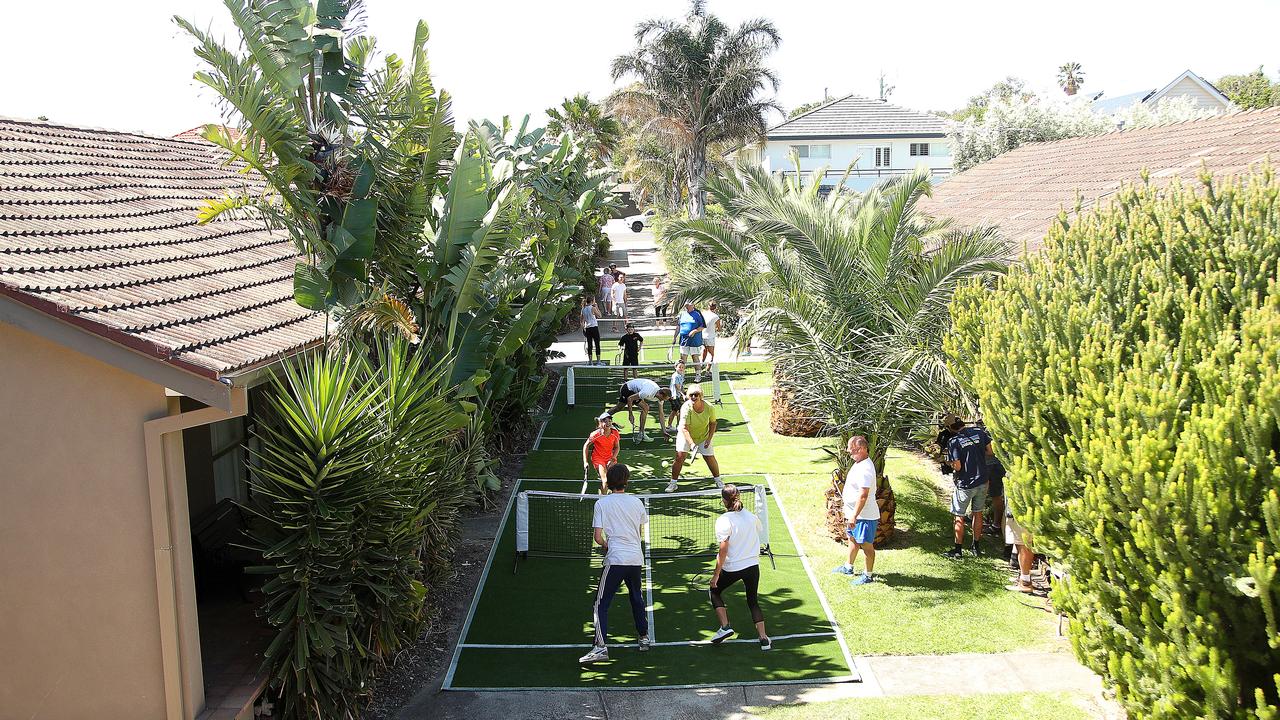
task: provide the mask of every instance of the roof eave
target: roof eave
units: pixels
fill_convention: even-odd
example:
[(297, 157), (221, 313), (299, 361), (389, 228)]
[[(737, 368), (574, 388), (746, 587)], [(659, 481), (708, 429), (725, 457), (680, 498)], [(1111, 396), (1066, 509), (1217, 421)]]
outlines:
[(777, 140), (786, 140), (859, 139), (923, 138), (946, 138), (947, 134), (943, 132), (896, 132), (894, 133), (878, 133), (868, 134), (864, 133), (852, 134), (835, 133), (810, 135), (769, 135), (766, 139), (770, 141)]

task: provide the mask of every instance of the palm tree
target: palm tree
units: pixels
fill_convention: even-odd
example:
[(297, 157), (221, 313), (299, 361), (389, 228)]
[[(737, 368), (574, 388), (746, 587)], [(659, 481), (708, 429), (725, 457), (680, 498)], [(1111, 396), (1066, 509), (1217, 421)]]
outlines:
[(1058, 80), (1059, 84), (1068, 96), (1074, 96), (1077, 92), (1084, 81), (1084, 73), (1080, 64), (1076, 62), (1069, 62), (1060, 66), (1058, 73)]
[(756, 139), (766, 130), (765, 112), (782, 109), (772, 100), (758, 97), (768, 87), (776, 91), (779, 80), (765, 64), (766, 57), (779, 46), (780, 36), (774, 25), (766, 19), (749, 20), (733, 30), (717, 17), (706, 12), (705, 0), (691, 0), (689, 14), (681, 21), (664, 19), (643, 21), (636, 27), (636, 49), (614, 59), (611, 69), (615, 81), (629, 75), (640, 81), (636, 89), (617, 92), (617, 96), (650, 105), (653, 113), (644, 130), (664, 137), (666, 145), (684, 156), (690, 218), (700, 219), (705, 216), (704, 188), (708, 172), (708, 148), (712, 143)]
[[(697, 300), (716, 298), (741, 310), (738, 344), (744, 346), (754, 334), (767, 338), (773, 356), (781, 368), (781, 387), (844, 442), (855, 433), (869, 438), (871, 456), (882, 474), (888, 447), (907, 442), (909, 431), (928, 424), (939, 409), (956, 407), (963, 393), (947, 367), (941, 341), (949, 325), (948, 304), (958, 285), (971, 279), (994, 277), (1008, 266), (1008, 245), (991, 229), (956, 230), (920, 214), (916, 203), (932, 191), (926, 171), (893, 179), (861, 195), (837, 190), (821, 198), (816, 181), (806, 186), (799, 179), (774, 176), (757, 167), (739, 165), (734, 173), (711, 180), (708, 192), (726, 209), (726, 219), (676, 221), (669, 227), (673, 237), (685, 237), (714, 259), (693, 271), (673, 269), (673, 285), (681, 295)], [(883, 477), (879, 494), (892, 493)], [(847, 469), (847, 457), (840, 456), (840, 469)]]
[(622, 130), (621, 124), (604, 109), (601, 104), (592, 102), (586, 94), (579, 94), (572, 98), (566, 98), (561, 105), (547, 110), (548, 119), (547, 132), (553, 135), (559, 135), (567, 131), (571, 132), (589, 151), (594, 160), (607, 161), (617, 149), (621, 141)]

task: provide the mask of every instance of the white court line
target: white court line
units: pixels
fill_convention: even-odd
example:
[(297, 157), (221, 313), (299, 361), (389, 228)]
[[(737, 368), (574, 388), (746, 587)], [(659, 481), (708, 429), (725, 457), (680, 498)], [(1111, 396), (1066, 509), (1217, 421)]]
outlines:
[[(482, 649), (579, 649), (592, 647), (592, 643), (538, 644), (508, 644), (470, 643), (462, 646), (467, 648)], [(799, 633), (775, 636), (769, 636), (772, 641), (835, 636), (835, 632), (814, 632), (812, 633)], [(653, 642), (653, 646), (671, 647), (678, 646), (710, 646), (714, 644), (708, 640), (686, 641)], [(731, 644), (759, 643), (758, 638), (736, 638), (724, 641), (720, 644)], [(623, 647), (637, 647), (638, 643), (616, 643), (609, 646), (614, 648)]]
[(767, 473), (765, 477), (770, 489), (770, 493), (776, 501), (797, 553), (831, 625), (845, 661), (855, 681), (861, 682), (861, 675), (856, 669), (851, 654), (828, 602), (813, 572), (812, 568), (791, 524), (781, 497), (774, 488), (770, 477)]
[(543, 434), (550, 420), (554, 415), (556, 404), (564, 379), (564, 375), (560, 375), (557, 381), (557, 383), (547, 417), (543, 422), (540, 428), (534, 444), (532, 450), (537, 451), (540, 447), (540, 443), (543, 437)]
[[(738, 403), (734, 403), (739, 405), (744, 421), (747, 425), (750, 436), (754, 444), (759, 446), (759, 442), (754, 432), (751, 421), (748, 417), (744, 406)], [(731, 379), (727, 379), (728, 386), (732, 395), (736, 398), (736, 390), (735, 390)]]
[(516, 498), (522, 481), (518, 480), (511, 491), (506, 508), (498, 525), (484, 569), (475, 589), (470, 607), (460, 634), (458, 644), (455, 648), (447, 673), (442, 684), (442, 690), (451, 689), (451, 685), (463, 645), (466, 638), (496, 554), (501, 534), (504, 530)]
[(653, 585), (652, 576), (652, 566), (650, 525), (647, 519), (649, 515), (650, 503), (647, 498), (643, 500), (646, 512), (646, 522), (644, 526), (646, 591), (647, 605), (648, 636), (652, 644), (656, 641), (656, 634), (654, 616)]
[(853, 675), (834, 675), (830, 676), (801, 679), (773, 680), (762, 680), (666, 685), (633, 686), (629, 685), (573, 686), (520, 686), (498, 687), (465, 687), (457, 689), (475, 692), (549, 691), (595, 691), (606, 692), (652, 690), (671, 690), (754, 686), (775, 685), (811, 685), (819, 683), (860, 682), (860, 678)]

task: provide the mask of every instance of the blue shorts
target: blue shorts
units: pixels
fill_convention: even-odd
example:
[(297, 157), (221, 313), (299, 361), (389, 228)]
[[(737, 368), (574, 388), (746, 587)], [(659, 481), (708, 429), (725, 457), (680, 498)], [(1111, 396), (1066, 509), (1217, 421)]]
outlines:
[(680, 336), (679, 341), (680, 347), (687, 348), (700, 348), (703, 343), (703, 339), (701, 333), (694, 335), (690, 335)]
[(847, 530), (848, 537), (854, 542), (858, 544), (870, 544), (874, 542), (878, 525), (878, 520), (863, 519), (859, 519), (855, 521), (853, 530)]

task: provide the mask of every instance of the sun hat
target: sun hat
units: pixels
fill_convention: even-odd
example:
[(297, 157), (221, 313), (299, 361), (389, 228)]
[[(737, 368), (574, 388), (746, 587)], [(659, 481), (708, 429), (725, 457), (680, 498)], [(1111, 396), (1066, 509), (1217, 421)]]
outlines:
[(955, 430), (964, 424), (963, 420), (954, 414), (948, 413), (943, 416), (942, 423), (944, 427), (951, 430)]
[(604, 420), (612, 420), (612, 416), (609, 412), (605, 412), (596, 417), (597, 421)]
[(686, 395), (691, 396), (694, 394), (702, 394), (702, 390), (699, 384), (695, 383), (690, 385), (686, 388)]

